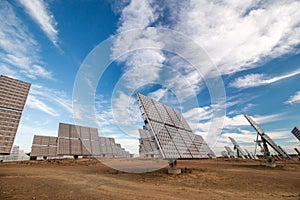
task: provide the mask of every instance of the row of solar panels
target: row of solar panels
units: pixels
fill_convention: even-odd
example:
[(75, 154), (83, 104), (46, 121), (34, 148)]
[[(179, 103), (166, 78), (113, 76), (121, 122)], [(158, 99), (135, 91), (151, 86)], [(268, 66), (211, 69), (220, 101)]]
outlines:
[(41, 156), (52, 157), (65, 155), (78, 156), (88, 156), (111, 157), (130, 157), (130, 153), (123, 148), (122, 148), (120, 144), (115, 143), (114, 138), (102, 137), (98, 137), (98, 130), (95, 128), (85, 127), (71, 124), (59, 123), (58, 137), (42, 136), (35, 135), (32, 146), (31, 156)]
[(250, 152), (246, 149), (243, 149), (246, 151), (243, 151), (241, 147), (236, 145), (234, 145), (234, 149), (238, 152), (237, 153), (236, 155), (233, 150), (228, 146), (225, 146), (225, 151), (221, 151), (221, 155), (224, 157), (233, 158), (240, 157), (244, 159), (248, 158), (251, 159), (258, 159), (258, 157)]
[(32, 146), (31, 156), (44, 157), (44, 156), (49, 157), (53, 157), (66, 155), (89, 156), (112, 157), (130, 157), (129, 152), (122, 148), (120, 144), (117, 144), (113, 138), (99, 137), (99, 140), (88, 140), (59, 138), (55, 137), (45, 136), (39, 136), (35, 135)]
[(138, 101), (142, 114), (145, 124), (145, 129), (142, 131), (140, 131), (140, 145), (139, 149), (140, 153), (140, 156), (152, 157), (156, 157), (157, 149), (163, 159), (196, 158), (202, 158), (215, 157), (215, 155), (206, 143), (203, 138), (199, 135), (194, 134), (186, 121), (180, 112), (170, 107), (160, 103), (141, 94), (137, 94)]
[(79, 139), (77, 138), (83, 139), (94, 140), (98, 140), (98, 129), (96, 128), (86, 127), (72, 124), (60, 123), (59, 124), (58, 137), (61, 138), (70, 138)]

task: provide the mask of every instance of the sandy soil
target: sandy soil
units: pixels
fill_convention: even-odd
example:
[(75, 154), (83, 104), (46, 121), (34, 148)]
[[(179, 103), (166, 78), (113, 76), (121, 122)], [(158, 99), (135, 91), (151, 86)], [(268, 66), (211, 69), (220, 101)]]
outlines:
[[(80, 159), (78, 160), (67, 159), (63, 160), (29, 161), (6, 163), (0, 163), (0, 199), (81, 199), (164, 199), (266, 199), (281, 199), (300, 200), (300, 161), (285, 161), (277, 162), (277, 168), (266, 168), (261, 161), (230, 159), (196, 160), (186, 160), (178, 161), (178, 168), (185, 169), (183, 174), (177, 175), (170, 175), (166, 173), (167, 168), (162, 169), (154, 172), (144, 173), (127, 173), (118, 171), (110, 168), (93, 159)], [(118, 164), (125, 165), (130, 161), (131, 165), (134, 160), (121, 160)]]

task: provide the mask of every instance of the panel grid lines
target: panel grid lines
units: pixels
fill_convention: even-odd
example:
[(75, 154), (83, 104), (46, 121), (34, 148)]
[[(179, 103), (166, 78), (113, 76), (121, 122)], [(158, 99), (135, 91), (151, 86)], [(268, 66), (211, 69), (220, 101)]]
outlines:
[(104, 137), (98, 135), (98, 129), (96, 128), (87, 127), (70, 124), (61, 123), (59, 124), (58, 137), (59, 144), (58, 147), (58, 155), (66, 155), (89, 156), (112, 157), (122, 157), (123, 154), (125, 158), (130, 156), (129, 152), (122, 149), (120, 144), (116, 144), (114, 138), (110, 138)]
[[(145, 127), (149, 133), (153, 134), (154, 138), (157, 143), (156, 147), (159, 148), (164, 158), (168, 159), (187, 158), (206, 158), (213, 153), (201, 136), (193, 134), (190, 127), (180, 112), (145, 96), (140, 94), (137, 94), (139, 104), (140, 104), (141, 111), (145, 113), (141, 114), (147, 117), (143, 120), (145, 120)], [(141, 133), (141, 138), (140, 142), (143, 142), (143, 147), (142, 145), (141, 151), (146, 151), (153, 153), (153, 148), (151, 149), (147, 141), (143, 139)]]

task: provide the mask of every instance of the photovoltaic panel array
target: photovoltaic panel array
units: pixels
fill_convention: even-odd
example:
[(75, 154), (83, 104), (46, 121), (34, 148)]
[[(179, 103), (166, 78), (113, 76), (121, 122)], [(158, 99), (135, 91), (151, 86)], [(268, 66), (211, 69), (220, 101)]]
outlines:
[(244, 116), (261, 137), (262, 141), (265, 142), (275, 150), (279, 155), (281, 157), (285, 159), (291, 159), (291, 157), (279, 146), (266, 134), (265, 133), (263, 130), (252, 118), (245, 114)]
[(6, 155), (10, 154), (15, 137), (18, 128), (22, 113), (30, 88), (30, 84), (25, 82), (8, 77), (1, 75), (0, 78), (0, 154)]
[(237, 156), (240, 157), (244, 158), (248, 158), (248, 156), (236, 141), (231, 137), (229, 137), (229, 138), (234, 146), (234, 149), (238, 150), (237, 151)]
[(159, 148), (154, 138), (155, 137), (151, 137), (150, 133), (148, 130), (144, 129), (139, 129), (140, 136), (139, 141), (140, 145), (139, 146), (139, 151), (140, 157), (148, 157), (153, 158), (162, 157), (160, 153)]
[(228, 146), (223, 147), (225, 148), (229, 156), (230, 157), (234, 158), (235, 156), (234, 151)]
[[(163, 158), (167, 159), (190, 158), (203, 158), (214, 157), (215, 155), (200, 135), (193, 134), (191, 129), (186, 121), (180, 112), (170, 107), (156, 101), (141, 94), (137, 94), (138, 101), (142, 114), (145, 124), (146, 129), (150, 134), (150, 138), (154, 139)], [(151, 150), (145, 146), (141, 146), (146, 150)], [(142, 137), (139, 142), (143, 141)]]
[(292, 131), (291, 131), (294, 136), (300, 141), (300, 130), (298, 126), (295, 126)]
[[(98, 132), (97, 129), (93, 128), (86, 127), (69, 124), (61, 123), (59, 124), (58, 137), (58, 154), (61, 155), (80, 155), (87, 156), (100, 154), (99, 149), (100, 149), (99, 144)], [(94, 136), (96, 133), (96, 137)]]
[(58, 137), (44, 136), (35, 135), (34, 137), (32, 146), (30, 156), (44, 157), (56, 157), (57, 155), (57, 143)]
[(100, 137), (98, 135), (98, 129), (96, 128), (86, 127), (72, 124), (60, 123), (58, 133), (58, 155), (90, 156), (105, 157), (130, 157), (130, 153), (123, 148), (122, 148), (120, 144), (115, 143), (114, 138)]

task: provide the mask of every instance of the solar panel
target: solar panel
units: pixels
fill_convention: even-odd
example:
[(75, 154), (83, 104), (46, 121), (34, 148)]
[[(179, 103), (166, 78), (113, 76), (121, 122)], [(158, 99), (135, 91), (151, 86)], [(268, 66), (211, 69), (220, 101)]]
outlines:
[(41, 145), (49, 145), (49, 140), (50, 142), (49, 137), (42, 137), (41, 141)]
[(80, 127), (80, 138), (90, 140), (90, 128), (86, 127)]
[(104, 137), (99, 137), (99, 141), (100, 151), (103, 157), (106, 157), (104, 156), (108, 154), (108, 152), (106, 142), (106, 138)]
[(102, 137), (98, 136), (98, 129), (94, 128), (76, 125), (71, 124), (59, 123), (58, 137), (59, 143), (58, 147), (58, 151), (59, 155), (95, 156), (100, 157), (122, 157), (121, 155), (127, 155), (126, 151), (121, 149), (121, 144), (116, 144), (114, 138)]
[(7, 155), (11, 153), (12, 148), (19, 124), (23, 110), (29, 91), (31, 85), (28, 83), (8, 77), (1, 75), (0, 78), (0, 128), (1, 126), (0, 135), (0, 154)]
[(141, 157), (161, 157), (160, 153), (159, 153), (157, 144), (154, 141), (154, 140), (150, 134), (148, 130), (143, 129), (139, 129), (140, 137), (139, 142), (140, 140), (140, 147)]
[(107, 156), (110, 157), (114, 156), (113, 155), (113, 153), (111, 143), (109, 139), (110, 138), (105, 138), (105, 143), (107, 152)]
[(234, 152), (229, 146), (225, 146), (225, 148), (229, 156), (229, 157), (233, 157), (234, 158), (235, 156)]
[[(76, 156), (85, 155), (92, 155), (91, 139), (90, 132), (94, 132), (93, 133), (93, 139), (98, 139), (94, 137), (96, 133), (95, 128), (92, 128), (81, 126), (71, 124), (59, 123), (59, 127), (58, 134), (59, 140), (58, 151), (60, 155), (78, 155)], [(94, 130), (90, 131), (90, 129)], [(66, 149), (69, 148), (69, 150)]]
[(58, 137), (63, 138), (70, 138), (70, 126), (69, 124), (59, 123)]
[(300, 141), (300, 130), (298, 126), (295, 126), (292, 131), (291, 131), (296, 138)]
[(70, 151), (70, 155), (82, 155), (82, 148), (81, 141), (78, 139), (70, 139), (70, 145), (71, 149)]
[(99, 140), (98, 133), (98, 129), (96, 128), (90, 128), (90, 139), (93, 140), (99, 141), (97, 140)]
[(57, 147), (55, 146), (49, 146), (48, 149), (48, 157), (56, 157), (57, 155)]
[(100, 156), (101, 154), (99, 141), (95, 140), (93, 140), (91, 141), (92, 149), (92, 155), (96, 156)]
[(244, 149), (247, 154), (249, 158), (254, 159), (256, 158), (246, 149)]
[(42, 144), (42, 140), (43, 136), (34, 135), (33, 144), (40, 145)]
[(91, 141), (89, 140), (83, 140), (85, 139), (81, 140), (82, 142), (82, 155), (87, 156), (92, 154), (91, 143)]
[(299, 161), (300, 159), (300, 151), (296, 148), (293, 149), (297, 152), (298, 156), (297, 154)]
[(35, 135), (33, 140), (32, 147), (31, 151), (30, 156), (49, 157), (53, 157), (57, 156), (57, 137)]
[(15, 110), (22, 111), (24, 107), (28, 94), (30, 88), (30, 84), (19, 80), (8, 77), (1, 75), (0, 78), (0, 95), (1, 93), (0, 107)]
[(70, 138), (80, 138), (80, 127), (78, 126), (73, 125), (69, 125), (70, 127)]
[(72, 155), (71, 152), (70, 139), (60, 138), (58, 140), (58, 154), (61, 155)]
[(238, 150), (237, 151), (237, 155), (238, 157), (247, 158), (248, 157), (246, 153), (244, 151), (232, 137), (229, 137), (229, 138), (233, 144), (234, 145), (234, 149)]
[(270, 146), (282, 157), (286, 159), (291, 159), (291, 157), (280, 147), (266, 134), (265, 133), (262, 129), (262, 128), (258, 126), (258, 124), (247, 115), (245, 113), (245, 117), (251, 125), (257, 132), (261, 137), (263, 142), (265, 142)]
[(48, 142), (49, 146), (57, 146), (57, 137), (48, 137), (49, 139), (49, 144)]
[[(170, 107), (156, 101), (141, 94), (137, 94), (138, 102), (139, 103), (143, 118), (145, 121), (145, 127), (155, 141), (157, 147), (160, 151), (161, 155), (166, 159), (191, 158), (206, 158), (214, 154), (205, 142), (201, 136), (193, 134), (191, 129), (186, 121), (180, 112)], [(141, 152), (147, 152), (151, 150), (144, 144), (141, 148)], [(140, 141), (144, 141), (142, 138)]]
[[(187, 147), (188, 152), (191, 154), (192, 158), (201, 158), (200, 154), (198, 149), (199, 147), (200, 149), (200, 145), (197, 144), (198, 140), (196, 140), (196, 136), (190, 132), (187, 131), (183, 129), (178, 129), (179, 133), (183, 139)], [(198, 148), (197, 147), (198, 145)]]
[(228, 152), (224, 150), (222, 151), (221, 152), (222, 157), (231, 157), (226, 153)]

